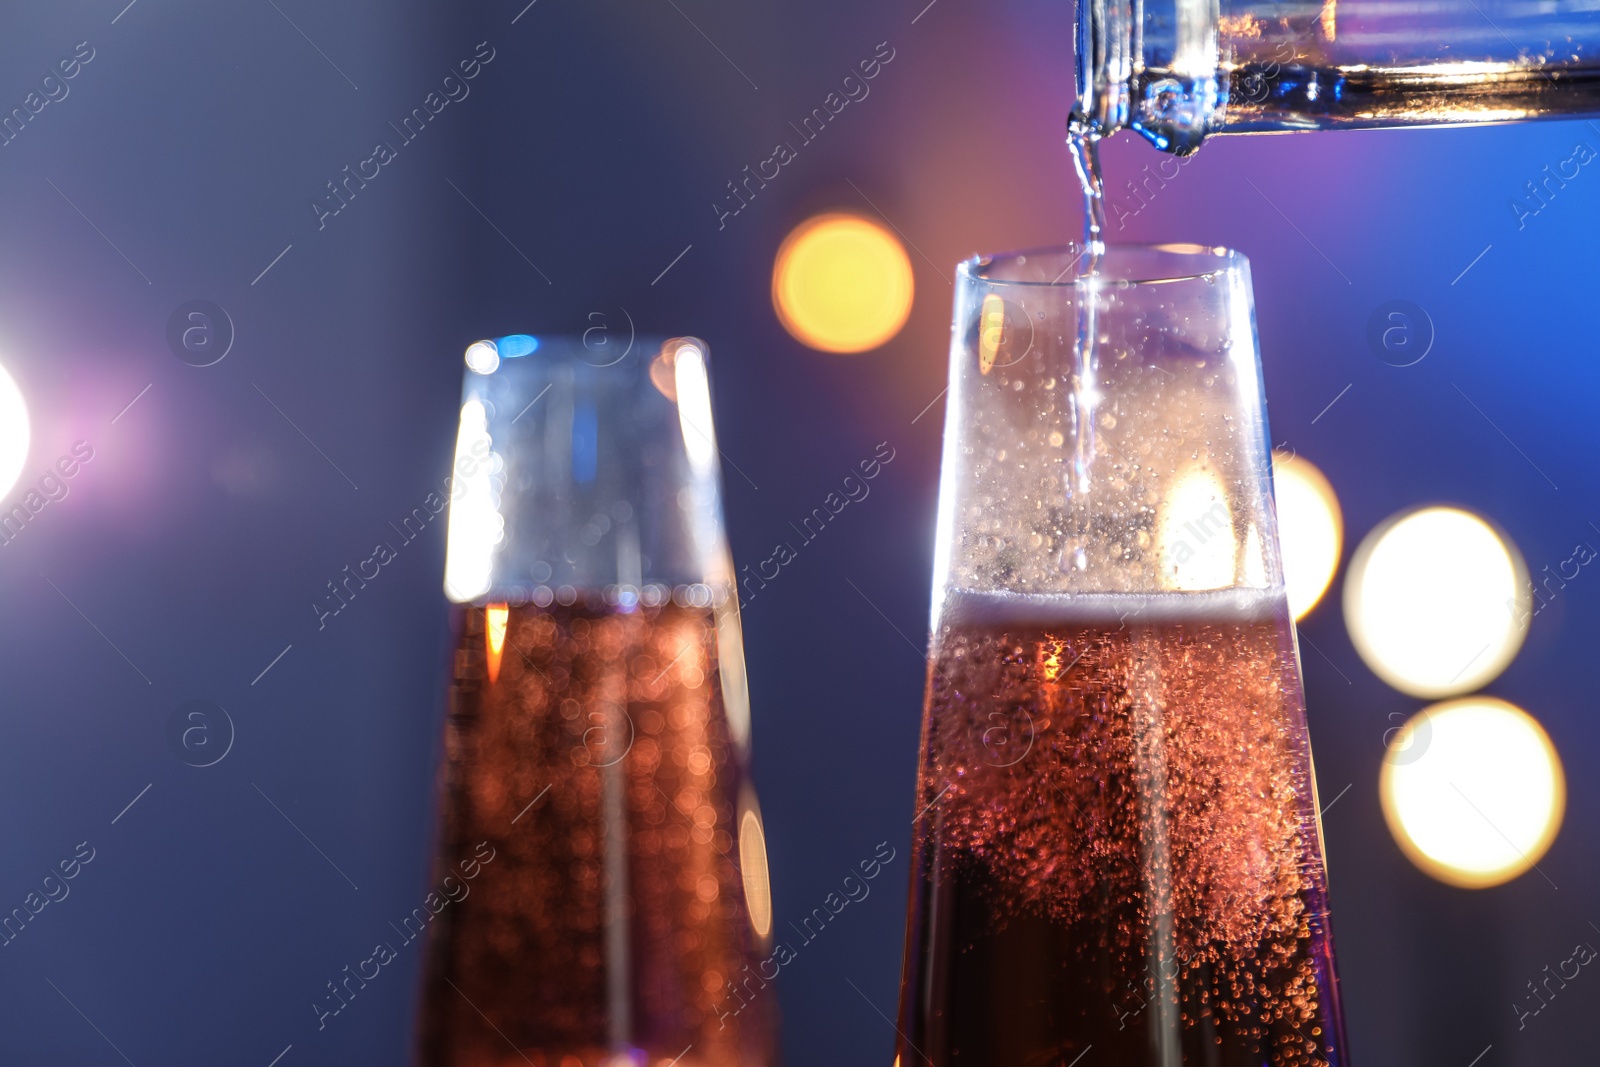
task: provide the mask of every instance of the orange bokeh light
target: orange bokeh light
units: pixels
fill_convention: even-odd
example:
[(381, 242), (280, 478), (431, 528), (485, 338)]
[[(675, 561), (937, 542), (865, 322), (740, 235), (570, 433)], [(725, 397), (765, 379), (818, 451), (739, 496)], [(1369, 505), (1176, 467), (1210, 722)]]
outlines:
[(497, 681), (500, 669), (507, 630), (509, 609), (507, 603), (489, 604), (485, 610), (485, 629), (488, 677), (491, 684)]
[(909, 316), (915, 291), (910, 260), (896, 236), (875, 222), (854, 215), (835, 213), (813, 217), (798, 225), (782, 243), (775, 259), (772, 286), (774, 308), (787, 331), (805, 345), (823, 351), (839, 353), (863, 352), (882, 345), (898, 333)]

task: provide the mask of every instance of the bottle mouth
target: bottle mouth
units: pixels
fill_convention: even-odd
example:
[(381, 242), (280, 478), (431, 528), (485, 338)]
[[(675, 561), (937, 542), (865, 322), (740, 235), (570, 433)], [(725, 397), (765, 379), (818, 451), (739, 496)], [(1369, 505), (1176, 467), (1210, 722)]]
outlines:
[[(1222, 247), (1182, 243), (1148, 244), (1106, 244), (1093, 274), (1101, 284), (1136, 285), (1155, 285), (1194, 280), (1248, 269), (1248, 258), (1241, 253)], [(1033, 249), (974, 257), (960, 264), (957, 270), (964, 280), (980, 282), (989, 287), (1002, 286), (1071, 288), (1078, 285), (1085, 258), (1085, 246), (1073, 244), (1061, 247)]]
[(1076, 100), (1072, 112), (1073, 120), (1095, 135), (1108, 134), (1127, 125), (1129, 106), (1127, 86), (1132, 72), (1130, 16), (1125, 0), (1076, 0)]
[(1131, 129), (1161, 150), (1184, 156), (1194, 151), (1209, 133), (1221, 127), (1228, 98), (1228, 77), (1221, 67), (1217, 0), (1077, 0), (1076, 99), (1068, 129), (1105, 137), (1121, 129)]

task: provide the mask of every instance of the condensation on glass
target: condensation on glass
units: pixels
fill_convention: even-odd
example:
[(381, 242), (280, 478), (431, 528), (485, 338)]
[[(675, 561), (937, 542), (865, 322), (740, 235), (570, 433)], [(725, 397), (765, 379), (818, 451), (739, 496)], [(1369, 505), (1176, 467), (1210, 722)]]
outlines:
[(1177, 0), (1078, 0), (1078, 115), (1100, 134), (1131, 128), (1162, 149), (1187, 154), (1213, 133), (1485, 123), (1600, 113), (1600, 19), (1591, 0)]
[(456, 606), (456, 648), (445, 730), (435, 884), (441, 905), (430, 922), (416, 1061), (426, 1067), (513, 1063), (547, 1067), (756, 1067), (775, 1062), (775, 999), (757, 964), (770, 948), (772, 908), (760, 811), (747, 771), (751, 727), (736, 592), (723, 524), (706, 344), (691, 337), (590, 345), (580, 338), (513, 335), (470, 345), (452, 474), (445, 589)]
[[(1075, 249), (976, 258), (959, 268), (936, 542), (931, 649), (914, 826), (914, 872), (899, 1020), (900, 1067), (992, 1067), (1094, 1061), (1152, 1067), (1345, 1065), (1317, 806), (1295, 643), (1280, 564), (1248, 262), (1222, 248), (1111, 245), (1085, 278)], [(1078, 326), (1093, 322), (1092, 346), (1078, 345)]]

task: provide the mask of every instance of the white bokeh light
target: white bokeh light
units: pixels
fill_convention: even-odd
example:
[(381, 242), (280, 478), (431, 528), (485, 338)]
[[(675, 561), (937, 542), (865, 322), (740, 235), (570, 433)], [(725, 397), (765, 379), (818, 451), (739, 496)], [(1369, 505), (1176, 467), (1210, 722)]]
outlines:
[(1474, 889), (1504, 883), (1535, 866), (1553, 841), (1561, 824), (1565, 802), (1565, 782), (1559, 757), (1544, 730), (1524, 711), (1503, 701), (1479, 695), (1434, 705), (1418, 713), (1392, 737), (1380, 777), (1380, 797), (1388, 826), (1406, 855), (1422, 870), (1445, 883)]
[(490, 590), (495, 552), (504, 539), (504, 520), (498, 510), (498, 500), (492, 475), (495, 459), (488, 427), (488, 414), (482, 402), (473, 398), (462, 406), (455, 457), (447, 534), (445, 591), (454, 602), (468, 602)]
[(493, 341), (482, 340), (472, 343), (465, 351), (465, 362), (469, 369), (481, 375), (491, 374), (498, 369), (501, 361), (498, 348)]
[(698, 476), (712, 469), (716, 456), (716, 449), (708, 380), (703, 352), (693, 343), (682, 343), (676, 349), (674, 357), (674, 381), (681, 431), (686, 451), (693, 469)]
[(1375, 674), (1402, 692), (1425, 698), (1437, 698), (1475, 690), (1495, 678), (1516, 655), (1528, 628), (1530, 590), (1522, 558), (1510, 540), (1477, 515), (1453, 507), (1433, 506), (1407, 512), (1388, 520), (1367, 536), (1353, 557), (1345, 582), (1344, 607), (1347, 626), (1356, 649)]
[(30, 424), (25, 402), (19, 388), (4, 367), (0, 365), (0, 498), (11, 491), (19, 476), (28, 456), (30, 440)]
[(1275, 498), (1283, 568), (1289, 608), (1295, 620), (1302, 618), (1320, 601), (1336, 573), (1342, 547), (1343, 529), (1342, 516), (1337, 497), (1323, 473), (1309, 461), (1289, 453), (1273, 452)]
[(1237, 559), (1237, 544), (1232, 511), (1225, 487), (1218, 475), (1202, 465), (1181, 472), (1162, 497), (1157, 514), (1157, 532), (1162, 588), (1178, 591), (1199, 591), (1225, 588), (1234, 584)]

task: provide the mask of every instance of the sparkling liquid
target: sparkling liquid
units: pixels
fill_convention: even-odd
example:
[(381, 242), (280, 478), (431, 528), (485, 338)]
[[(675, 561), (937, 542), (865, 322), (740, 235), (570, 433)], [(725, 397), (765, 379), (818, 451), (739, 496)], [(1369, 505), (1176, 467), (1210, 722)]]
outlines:
[(953, 596), (935, 637), (923, 731), (911, 912), (901, 1002), (899, 1066), (966, 1067), (1279, 1067), (1346, 1064), (1328, 923), (1324, 867), (1292, 632), (1282, 602), (1215, 593), (1059, 598)]
[(770, 1061), (770, 991), (746, 1005), (727, 990), (745, 968), (753, 938), (740, 870), (737, 814), (740, 779), (720, 696), (715, 621), (710, 608), (637, 607), (632, 612), (583, 606), (467, 608), (460, 621), (447, 731), (437, 883), (484, 859), (464, 898), (445, 905), (431, 924), (417, 1062), (425, 1067), (667, 1067), (757, 1067)]
[(1066, 487), (1068, 499), (1075, 499), (1088, 491), (1095, 450), (1094, 427), (1094, 402), (1098, 372), (1097, 356), (1099, 299), (1096, 276), (1105, 251), (1106, 212), (1099, 149), (1100, 134), (1076, 116), (1069, 123), (1067, 141), (1084, 201), (1084, 241), (1077, 260), (1076, 338), (1073, 353), (1073, 366), (1066, 371), (1073, 388), (1072, 402), (1074, 453)]

